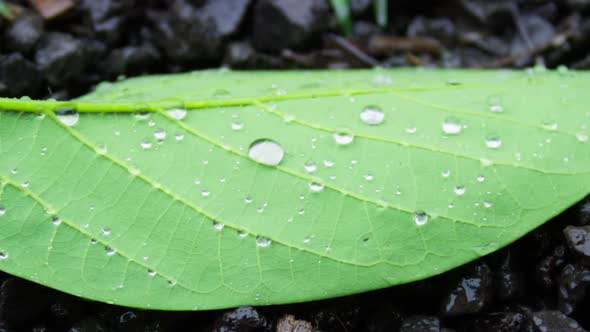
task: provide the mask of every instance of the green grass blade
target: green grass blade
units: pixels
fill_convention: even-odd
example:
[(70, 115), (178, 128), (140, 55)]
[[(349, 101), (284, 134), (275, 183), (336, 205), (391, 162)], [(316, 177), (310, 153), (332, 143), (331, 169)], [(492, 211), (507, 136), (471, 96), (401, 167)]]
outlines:
[(330, 0), (333, 9), (335, 13), (343, 33), (348, 36), (352, 33), (352, 26), (350, 9), (349, 5), (348, 0)]
[(376, 21), (379, 26), (383, 27), (387, 26), (388, 22), (388, 0), (374, 0), (374, 4), (375, 16)]

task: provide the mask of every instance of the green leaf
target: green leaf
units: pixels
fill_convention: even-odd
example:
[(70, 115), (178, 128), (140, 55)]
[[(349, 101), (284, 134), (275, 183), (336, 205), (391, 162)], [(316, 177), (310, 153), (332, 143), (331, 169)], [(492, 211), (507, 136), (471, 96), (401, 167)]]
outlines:
[(435, 275), (503, 247), (587, 195), (590, 189), (590, 148), (589, 73), (568, 71), (444, 71), (407, 69), (391, 71), (248, 72), (213, 71), (146, 77), (99, 85), (96, 92), (70, 102), (0, 99), (0, 264), (3, 271), (80, 296), (122, 305), (162, 309), (203, 309), (296, 302), (338, 296), (405, 283)]

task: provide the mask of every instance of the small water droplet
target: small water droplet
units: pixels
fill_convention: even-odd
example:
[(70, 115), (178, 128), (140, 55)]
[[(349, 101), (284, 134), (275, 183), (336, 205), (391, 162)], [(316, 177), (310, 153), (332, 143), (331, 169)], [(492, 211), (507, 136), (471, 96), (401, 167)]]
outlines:
[(578, 132), (580, 133), (576, 133), (576, 139), (580, 142), (587, 142), (589, 139), (589, 135), (588, 135), (584, 133)]
[(14, 169), (11, 169), (10, 173), (13, 174), (17, 174), (18, 173), (18, 169), (16, 168), (12, 168)]
[(368, 106), (367, 106), (361, 111), (360, 116), (361, 120), (366, 124), (371, 125), (376, 125), (381, 124), (384, 120), (385, 115), (383, 111), (382, 111), (380, 107), (374, 105), (370, 105)]
[(477, 179), (478, 182), (484, 182), (485, 180), (485, 176), (483, 175), (478, 175), (476, 179)]
[(363, 178), (367, 181), (372, 181), (374, 180), (374, 176), (371, 174), (367, 174), (363, 175)]
[(0, 260), (4, 260), (8, 258), (9, 255), (5, 252), (0, 252)]
[(491, 96), (488, 100), (489, 107), (489, 111), (493, 112), (494, 113), (500, 113), (504, 111), (504, 108), (502, 98), (499, 96)]
[(213, 228), (218, 231), (220, 231), (224, 228), (224, 224), (220, 223), (216, 221), (214, 221), (213, 224)]
[(29, 181), (25, 181), (20, 184), (22, 188), (28, 188), (30, 184)]
[(210, 195), (210, 191), (206, 190), (202, 190), (201, 192), (201, 196), (204, 197), (209, 197)]
[(484, 200), (483, 204), (485, 208), (491, 208), (493, 204), (492, 203), (492, 202), (488, 200)]
[(182, 108), (173, 108), (175, 109), (170, 109), (165, 112), (172, 117), (177, 120), (181, 120), (185, 118), (187, 114), (187, 110)]
[(348, 145), (352, 143), (354, 139), (354, 135), (350, 133), (342, 132), (337, 132), (333, 134), (333, 137), (336, 143), (340, 145)]
[(250, 145), (248, 153), (250, 158), (260, 163), (268, 165), (278, 165), (282, 160), (284, 156), (284, 151), (280, 144), (274, 141), (267, 139), (260, 139), (255, 141)]
[(166, 133), (163, 129), (159, 129), (155, 131), (153, 135), (157, 140), (164, 140), (166, 137)]
[(116, 250), (108, 246), (105, 247), (105, 252), (107, 256), (111, 256), (115, 255), (116, 251)]
[(451, 171), (447, 169), (446, 169), (441, 172), (441, 176), (444, 178), (448, 178), (451, 174)]
[(324, 166), (329, 168), (334, 166), (335, 164), (335, 162), (331, 160), (327, 159), (323, 161)]
[(175, 140), (178, 141), (182, 141), (184, 138), (184, 134), (180, 133), (175, 135)]
[(154, 127), (156, 124), (156, 122), (152, 120), (151, 119), (148, 123), (149, 128), (150, 127)]
[(148, 268), (147, 274), (148, 272), (148, 276), (153, 277), (157, 275), (156, 271), (149, 269)]
[(4, 216), (6, 213), (6, 209), (4, 207), (0, 207), (0, 217)]
[(149, 149), (152, 147), (152, 143), (150, 141), (144, 140), (140, 142), (140, 145), (144, 150)]
[(307, 244), (311, 242), (311, 236), (307, 236), (303, 239), (303, 243)]
[(52, 218), (52, 224), (58, 226), (56, 225), (60, 225), (62, 221), (61, 220), (59, 217), (55, 216), (53, 217)]
[(105, 236), (109, 236), (111, 234), (111, 230), (108, 228), (104, 228), (102, 231), (102, 235)]
[(93, 238), (90, 240), (91, 245), (92, 244), (96, 244), (97, 242), (97, 240)]
[(272, 242), (271, 240), (262, 236), (258, 235), (257, 237), (256, 235), (256, 245), (259, 247), (269, 247)]
[(502, 144), (502, 140), (497, 136), (488, 136), (485, 141), (485, 143), (487, 147), (492, 149), (496, 149), (500, 148)]
[(149, 112), (140, 112), (135, 114), (135, 118), (139, 120), (144, 120), (149, 118), (150, 114)]
[(405, 129), (406, 132), (410, 134), (413, 134), (417, 132), (417, 128), (415, 127), (409, 127)]
[(244, 128), (244, 123), (238, 120), (235, 120), (231, 122), (231, 128), (236, 131), (241, 130)]
[(245, 197), (244, 200), (245, 203), (248, 204), (252, 203), (253, 201), (254, 200), (250, 197)]
[(414, 222), (419, 226), (425, 225), (428, 221), (429, 220), (429, 216), (423, 211), (416, 211), (414, 215)]
[(244, 238), (248, 236), (249, 235), (248, 232), (247, 232), (243, 230), (239, 230), (237, 233), (240, 238)]
[(319, 192), (323, 190), (324, 189), (324, 185), (320, 183), (315, 182), (311, 182), (310, 184), (309, 182), (309, 187), (311, 191), (315, 192)]
[(556, 131), (558, 128), (558, 124), (557, 122), (549, 121), (545, 121), (542, 123), (542, 127), (546, 130), (552, 131)]
[(311, 173), (315, 172), (317, 169), (317, 165), (315, 162), (311, 161), (306, 161), (303, 166), (306, 172)]
[(303, 209), (298, 210), (298, 215), (304, 215), (305, 214), (305, 210)]
[(74, 107), (63, 107), (56, 110), (55, 109), (55, 114), (60, 122), (67, 126), (73, 126), (77, 124), (79, 120), (79, 114)]
[(444, 120), (441, 127), (443, 132), (446, 134), (450, 135), (454, 135), (459, 134), (462, 130), (462, 126), (460, 122), (457, 118), (453, 117), (449, 117)]
[(465, 194), (466, 190), (466, 187), (462, 185), (459, 185), (454, 188), (454, 193), (458, 195), (462, 195)]

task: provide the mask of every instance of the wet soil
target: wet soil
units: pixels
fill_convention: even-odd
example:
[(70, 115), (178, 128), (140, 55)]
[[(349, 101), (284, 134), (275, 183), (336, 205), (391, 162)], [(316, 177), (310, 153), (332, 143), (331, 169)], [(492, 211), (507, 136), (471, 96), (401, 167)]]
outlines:
[[(354, 19), (352, 36), (343, 37), (327, 0), (29, 0), (5, 0), (10, 9), (9, 15), (0, 16), (0, 96), (67, 99), (89, 92), (98, 82), (151, 73), (179, 72), (223, 66), (240, 69), (351, 68), (414, 66), (457, 68), (522, 68), (538, 64), (554, 67), (564, 65), (578, 69), (590, 69), (590, 0), (517, 0), (390, 1), (388, 26), (380, 27), (374, 24), (371, 0), (350, 0)], [(140, 310), (87, 301), (0, 273), (0, 331), (327, 331), (590, 331), (590, 203), (588, 198), (503, 250), (443, 274), (414, 283), (336, 299), (288, 305), (238, 308), (205, 312), (164, 312)]]

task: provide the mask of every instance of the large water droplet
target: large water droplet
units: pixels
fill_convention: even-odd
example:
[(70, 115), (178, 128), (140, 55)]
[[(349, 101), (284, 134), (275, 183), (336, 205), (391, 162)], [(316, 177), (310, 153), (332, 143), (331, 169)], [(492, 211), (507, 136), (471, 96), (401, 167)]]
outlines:
[(309, 182), (309, 187), (311, 191), (315, 192), (319, 192), (323, 190), (324, 189), (324, 185), (320, 183), (315, 182), (311, 182), (310, 184)]
[(576, 139), (580, 142), (587, 142), (589, 140), (589, 136), (587, 134), (579, 132), (580, 133), (576, 133)]
[(55, 113), (60, 122), (61, 122), (67, 126), (73, 126), (78, 123), (79, 119), (79, 114), (74, 107), (63, 107), (56, 110), (55, 109)]
[(416, 224), (416, 225), (420, 226), (424, 225), (428, 222), (429, 218), (429, 216), (423, 211), (416, 211), (414, 215), (414, 220)]
[(446, 134), (450, 135), (454, 135), (459, 134), (462, 130), (462, 126), (460, 122), (457, 118), (453, 117), (449, 117), (444, 120), (441, 127), (443, 132)]
[(170, 109), (165, 112), (172, 117), (177, 120), (181, 120), (185, 118), (187, 114), (187, 110), (185, 109), (180, 108), (176, 108), (174, 109)]
[(259, 247), (269, 247), (272, 242), (271, 240), (262, 236), (258, 235), (257, 237), (256, 235), (256, 245)]
[(382, 110), (378, 106), (372, 105), (368, 106), (367, 106), (361, 111), (360, 116), (361, 120), (366, 124), (371, 125), (376, 125), (381, 124), (384, 120), (385, 115)]
[(61, 220), (59, 217), (55, 216), (53, 217), (52, 218), (52, 224), (58, 226), (56, 225), (60, 225), (62, 221)]
[(268, 165), (278, 165), (282, 160), (284, 156), (284, 151), (281, 145), (274, 141), (267, 139), (260, 139), (255, 141), (250, 145), (248, 154), (250, 158), (260, 163)]
[(496, 149), (500, 148), (502, 144), (502, 140), (497, 136), (488, 136), (485, 141), (486, 146), (489, 148)]
[(354, 139), (354, 135), (350, 133), (344, 132), (337, 132), (333, 134), (333, 137), (337, 144), (342, 145), (347, 145), (352, 143)]

